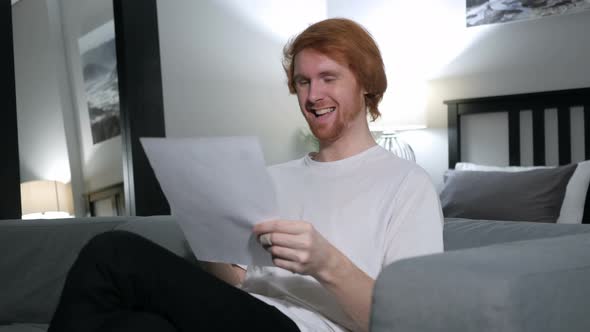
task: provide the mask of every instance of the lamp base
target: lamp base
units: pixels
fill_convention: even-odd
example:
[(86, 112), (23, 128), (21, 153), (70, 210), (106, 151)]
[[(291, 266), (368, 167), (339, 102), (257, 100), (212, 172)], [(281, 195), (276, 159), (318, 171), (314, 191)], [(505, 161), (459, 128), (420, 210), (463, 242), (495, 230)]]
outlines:
[(395, 133), (383, 133), (377, 140), (377, 144), (378, 144), (387, 150), (390, 151), (399, 157), (407, 160), (416, 161), (414, 152), (410, 145), (403, 140)]

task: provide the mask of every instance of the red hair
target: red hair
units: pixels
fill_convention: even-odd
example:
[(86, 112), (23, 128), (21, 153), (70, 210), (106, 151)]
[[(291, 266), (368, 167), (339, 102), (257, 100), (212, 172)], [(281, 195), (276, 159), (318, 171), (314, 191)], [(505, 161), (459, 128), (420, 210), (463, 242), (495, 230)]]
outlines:
[(359, 24), (349, 19), (335, 18), (321, 21), (310, 26), (288, 43), (283, 49), (283, 67), (287, 75), (289, 90), (292, 94), (296, 93), (294, 78), (294, 58), (302, 49), (311, 48), (325, 55), (342, 64), (348, 65), (358, 82), (366, 90), (365, 103), (372, 119), (377, 119), (380, 115), (378, 106), (387, 87), (387, 81), (383, 61), (378, 46), (368, 31)]

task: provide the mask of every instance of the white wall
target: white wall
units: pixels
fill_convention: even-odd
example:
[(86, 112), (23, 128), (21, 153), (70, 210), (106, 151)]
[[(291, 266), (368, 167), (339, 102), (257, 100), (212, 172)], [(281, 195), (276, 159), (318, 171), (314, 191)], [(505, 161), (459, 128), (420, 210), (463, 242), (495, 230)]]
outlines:
[[(247, 12), (235, 1), (158, 1), (158, 21), (160, 33), (160, 43), (166, 128), (167, 137), (241, 135), (259, 135), (267, 163), (274, 163), (288, 160), (303, 154), (307, 149), (298, 138), (300, 128), (304, 128), (306, 124), (299, 112), (296, 98), (289, 94), (281, 64), (282, 48), (285, 42), (281, 36), (260, 22), (253, 20), (254, 11)], [(304, 27), (308, 23), (303, 16)]]
[(58, 51), (53, 43), (53, 39), (49, 25), (50, 20), (48, 12), (47, 1), (28, 1), (19, 2), (12, 7), (15, 68), (15, 83), (16, 91), (21, 182), (40, 179), (57, 180), (64, 182), (70, 182), (70, 170), (62, 112), (62, 104), (57, 77), (56, 66)]
[[(443, 172), (448, 168), (447, 122), (444, 100), (453, 99), (582, 87), (590, 85), (590, 67), (587, 63), (590, 53), (590, 12), (517, 22), (466, 28), (464, 0), (442, 0), (424, 3), (396, 0), (326, 0), (326, 17), (347, 17), (359, 21), (374, 35), (382, 51), (390, 85), (381, 107), (384, 124), (425, 124), (429, 129), (401, 134), (414, 148), (418, 163), (428, 171), (437, 186), (441, 185)], [(268, 162), (275, 162), (297, 157), (304, 152), (292, 141), (298, 127), (304, 126), (294, 98), (287, 96), (279, 60), (283, 40), (278, 40), (259, 26), (265, 26), (265, 17), (258, 17), (259, 24), (236, 14), (227, 4), (233, 1), (162, 1), (158, 4), (167, 134), (171, 136), (252, 134), (261, 136)], [(292, 36), (302, 29), (292, 29)], [(264, 2), (251, 0), (250, 5)]]
[[(576, 88), (590, 86), (590, 66), (588, 62), (590, 50), (590, 12), (551, 17), (533, 20), (469, 28), (482, 35), (442, 70), (439, 77), (429, 82), (430, 92), (427, 107), (429, 127), (446, 127), (446, 108), (442, 100), (532, 92)], [(504, 155), (493, 158), (501, 163), (507, 162), (507, 142), (498, 148)], [(467, 159), (474, 162), (488, 162), (484, 156), (479, 156), (468, 153)], [(547, 151), (550, 164), (555, 162), (556, 151)], [(502, 126), (500, 119), (487, 124), (491, 127), (498, 128)], [(437, 173), (441, 175), (446, 165), (437, 166)], [(574, 150), (578, 152), (582, 148), (575, 144)], [(574, 139), (574, 142), (583, 140), (578, 130), (579, 139)]]
[[(590, 12), (509, 23), (465, 28), (465, 0), (446, 0), (418, 3), (408, 1), (366, 0), (361, 3), (353, 0), (330, 0), (328, 4), (328, 16), (337, 16), (355, 19), (368, 28), (375, 37), (382, 51), (388, 75), (389, 87), (381, 107), (385, 123), (403, 124), (424, 121), (428, 129), (415, 132), (406, 132), (402, 134), (415, 150), (417, 162), (427, 170), (437, 185), (441, 185), (443, 171), (448, 168), (447, 114), (443, 100), (573, 88), (590, 86), (590, 34)], [(472, 161), (483, 162), (498, 160), (500, 164), (507, 160), (507, 146), (495, 146), (498, 154), (488, 150), (483, 154), (471, 154)], [(485, 129), (493, 131), (504, 126), (501, 120), (486, 124)]]

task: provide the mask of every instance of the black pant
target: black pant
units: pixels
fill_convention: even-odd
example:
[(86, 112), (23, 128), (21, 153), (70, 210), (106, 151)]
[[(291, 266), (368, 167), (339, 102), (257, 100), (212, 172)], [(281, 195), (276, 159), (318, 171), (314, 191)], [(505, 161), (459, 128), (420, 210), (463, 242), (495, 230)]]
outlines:
[(299, 331), (294, 322), (277, 309), (234, 287), (229, 285), (204, 271), (197, 266), (142, 237), (129, 232), (112, 231), (94, 237), (82, 250), (68, 274), (62, 295), (48, 332), (61, 332), (78, 331), (83, 332), (106, 331), (242, 331)]

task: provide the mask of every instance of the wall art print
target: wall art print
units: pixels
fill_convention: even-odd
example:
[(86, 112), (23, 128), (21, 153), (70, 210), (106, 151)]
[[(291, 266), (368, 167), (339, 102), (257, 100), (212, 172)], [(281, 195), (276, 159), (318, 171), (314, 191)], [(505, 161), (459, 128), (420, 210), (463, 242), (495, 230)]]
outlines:
[(78, 42), (81, 56), (84, 84), (86, 94), (93, 145), (120, 135), (120, 111), (116, 51), (114, 21), (111, 20), (80, 38)]
[(466, 0), (466, 23), (467, 27), (506, 22), (534, 19), (554, 15), (572, 14), (590, 9), (590, 0)]

